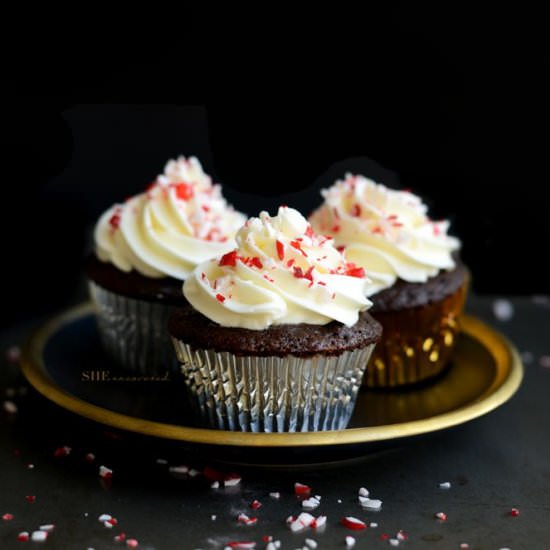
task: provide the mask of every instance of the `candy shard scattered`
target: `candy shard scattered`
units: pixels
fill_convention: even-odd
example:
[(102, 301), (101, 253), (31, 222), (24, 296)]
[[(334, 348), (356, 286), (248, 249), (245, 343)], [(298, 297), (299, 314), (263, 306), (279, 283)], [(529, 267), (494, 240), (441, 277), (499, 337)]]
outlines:
[(67, 446), (63, 446), (58, 448), (54, 451), (54, 456), (57, 458), (67, 456), (71, 453), (72, 449), (71, 447)]
[(269, 495), (271, 498), (276, 499), (280, 499), (281, 494), (279, 493), (281, 492), (270, 492)]
[(228, 548), (242, 550), (253, 549), (256, 547), (256, 543), (252, 541), (232, 541), (234, 542), (229, 542), (227, 545)]
[(39, 527), (39, 530), (44, 531), (50, 532), (54, 530), (55, 528), (55, 524), (44, 524)]
[(251, 509), (256, 510), (262, 507), (262, 503), (261, 502), (257, 500), (253, 500), (251, 504), (250, 505)]
[(9, 414), (15, 414), (18, 412), (18, 408), (16, 404), (12, 401), (11, 400), (7, 400), (3, 402), (3, 410)]
[(366, 497), (368, 497), (370, 493), (369, 492), (365, 487), (361, 487), (358, 492), (359, 496)]
[[(280, 541), (275, 541), (271, 542), (271, 541), (266, 545), (265, 550), (277, 550), (279, 547), (280, 549)], [(279, 543), (279, 545), (276, 544)]]
[(177, 466), (171, 466), (169, 467), (169, 471), (170, 473), (181, 474), (188, 474), (189, 470), (189, 467), (185, 465), (181, 465)]
[(258, 521), (256, 517), (250, 517), (247, 515), (243, 513), (242, 513), (238, 515), (237, 520), (238, 522), (243, 524), (249, 526), (255, 525)]
[(157, 458), (155, 462), (160, 465), (167, 465), (168, 463), (167, 459)]
[(356, 543), (356, 539), (353, 537), (348, 535), (348, 536), (345, 537), (345, 542), (347, 550), (348, 549), (350, 549), (354, 547)]
[(126, 539), (126, 534), (122, 532), (118, 535), (115, 536), (114, 539), (115, 542), (124, 542)]
[(434, 516), (441, 521), (446, 521), (447, 519), (447, 515), (443, 512), (436, 512)]
[(98, 521), (103, 522), (105, 522), (112, 519), (112, 518), (113, 517), (108, 514), (103, 514), (98, 517)]
[(508, 321), (513, 317), (514, 313), (514, 307), (512, 303), (508, 300), (504, 299), (498, 299), (493, 302), (493, 312), (496, 318), (500, 321)]
[(133, 538), (126, 540), (126, 544), (128, 548), (137, 548), (139, 544), (137, 540)]
[(439, 488), (445, 490), (450, 489), (451, 487), (451, 483), (449, 482), (443, 482), (439, 484)]
[(518, 509), (517, 508), (513, 508), (510, 510), (510, 514), (512, 517), (516, 517), (520, 515), (520, 513)]
[(4, 515), (3, 513), (2, 519), (5, 521), (10, 521), (14, 519), (14, 515), (10, 513), (5, 513)]
[(214, 514), (211, 515), (211, 520), (214, 521), (217, 519), (217, 516)]
[(468, 550), (469, 548), (469, 544), (467, 543), (461, 543), (459, 548), (461, 549), (459, 550)]
[(344, 527), (354, 530), (362, 530), (366, 528), (366, 524), (362, 521), (356, 518), (351, 516), (347, 516), (347, 517), (342, 518), (341, 522)]
[(407, 536), (409, 535), (402, 530), (399, 530), (396, 535), (396, 538), (400, 541), (407, 541), (409, 537)]
[(31, 536), (31, 540), (34, 542), (45, 542), (48, 536), (48, 532), (38, 530), (33, 532)]
[(28, 463), (30, 464), (27, 464), (27, 469), (34, 469), (35, 467), (36, 466), (32, 463)]
[(225, 477), (223, 481), (224, 485), (224, 487), (230, 487), (238, 485), (241, 481), (242, 478), (239, 475), (235, 474), (229, 474), (229, 475)]
[(312, 526), (312, 524), (315, 520), (314, 516), (306, 512), (301, 512), (296, 518), (292, 518), (289, 526), (290, 526), (291, 531), (296, 532), (302, 531), (308, 527)]
[(95, 455), (92, 453), (87, 453), (85, 456), (85, 460), (88, 462), (93, 462), (95, 459)]
[(311, 527), (316, 529), (320, 529), (325, 526), (327, 521), (327, 517), (323, 515), (320, 515), (311, 523)]
[(294, 485), (295, 494), (298, 496), (309, 496), (311, 493), (311, 487), (308, 486), (297, 482)]
[(316, 497), (311, 497), (302, 501), (302, 507), (305, 509), (312, 510), (317, 508), (320, 504), (320, 500)]
[(106, 521), (104, 522), (103, 523), (104, 527), (108, 529), (111, 529), (115, 526), (110, 521)]
[(36, 500), (36, 496), (34, 495), (28, 495), (24, 498), (30, 503), (34, 503)]
[(359, 500), (359, 501), (362, 507), (367, 510), (372, 511), (379, 511), (382, 507), (382, 501), (377, 499), (371, 499), (367, 497), (358, 496)]
[(219, 481), (215, 480), (217, 481), (213, 481), (210, 485), (210, 487), (214, 489), (218, 489), (220, 486), (220, 485)]
[(310, 538), (306, 538), (304, 542), (306, 547), (312, 549), (316, 549), (318, 546), (318, 544), (316, 540)]
[(111, 479), (113, 475), (113, 471), (102, 464), (99, 468), (99, 476), (105, 479)]
[(390, 538), (389, 541), (388, 541), (391, 546), (395, 547), (399, 546), (400, 541), (396, 538)]
[(372, 523), (369, 523), (369, 527), (372, 528), (376, 528), (378, 527), (378, 523), (374, 522), (370, 522)]
[(21, 532), (17, 535), (17, 540), (23, 542), (24, 542), (28, 541), (30, 537), (29, 532), (25, 531)]

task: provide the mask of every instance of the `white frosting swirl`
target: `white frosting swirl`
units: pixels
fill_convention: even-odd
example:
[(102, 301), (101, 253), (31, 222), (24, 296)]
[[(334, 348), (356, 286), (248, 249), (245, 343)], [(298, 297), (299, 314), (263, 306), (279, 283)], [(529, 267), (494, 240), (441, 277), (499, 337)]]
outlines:
[(336, 245), (345, 247), (345, 254), (348, 260), (366, 268), (374, 284), (370, 289), (371, 294), (393, 285), (397, 278), (410, 282), (425, 282), (441, 270), (455, 268), (452, 252), (460, 248), (459, 240), (447, 234), (449, 221), (433, 221), (426, 215), (427, 207), (419, 197), (407, 191), (392, 190), (360, 175), (346, 174), (345, 179), (337, 181), (331, 188), (321, 191), (325, 201), (310, 217), (311, 226), (317, 231), (334, 237)]
[(306, 219), (296, 210), (280, 206), (277, 216), (271, 218), (267, 212), (261, 212), (259, 217), (249, 219), (236, 235), (237, 249), (220, 258), (200, 264), (184, 285), (184, 295), (194, 308), (222, 326), (261, 330), (275, 324), (295, 324), (302, 323), (323, 325), (335, 320), (350, 326), (357, 322), (359, 313), (373, 305), (366, 297), (370, 283), (363, 269), (347, 262), (334, 246), (332, 239), (314, 234)]
[(193, 157), (187, 159), (182, 157), (167, 163), (164, 174), (159, 176), (146, 192), (130, 198), (124, 204), (114, 205), (101, 216), (95, 228), (94, 236), (97, 256), (100, 260), (113, 263), (117, 268), (125, 272), (135, 269), (144, 276), (155, 278), (168, 276), (181, 280), (186, 279), (197, 264), (235, 248), (234, 235), (247, 218), (228, 206), (221, 194), (219, 185), (213, 185), (210, 177), (204, 173), (198, 160)]

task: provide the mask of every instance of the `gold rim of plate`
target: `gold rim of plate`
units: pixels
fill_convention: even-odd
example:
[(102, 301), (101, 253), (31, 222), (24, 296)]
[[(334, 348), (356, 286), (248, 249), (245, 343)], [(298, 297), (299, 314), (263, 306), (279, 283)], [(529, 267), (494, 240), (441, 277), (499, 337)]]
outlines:
[(34, 332), (26, 343), (22, 351), (21, 365), (24, 375), (37, 391), (56, 404), (74, 413), (104, 425), (145, 435), (197, 444), (220, 445), (243, 447), (279, 447), (324, 446), (358, 444), (404, 438), (433, 432), (453, 427), (486, 414), (508, 401), (519, 388), (523, 375), (523, 368), (517, 349), (505, 337), (474, 316), (464, 315), (462, 319), (462, 332), (481, 343), (489, 352), (494, 359), (496, 371), (493, 381), (487, 389), (473, 401), (457, 409), (430, 417), (417, 420), (385, 425), (351, 428), (345, 430), (297, 433), (263, 433), (237, 432), (189, 427), (163, 423), (126, 415), (94, 405), (67, 392), (57, 385), (48, 373), (43, 360), (43, 351), (50, 338), (63, 326), (93, 313), (92, 303), (85, 303), (64, 312), (48, 321)]

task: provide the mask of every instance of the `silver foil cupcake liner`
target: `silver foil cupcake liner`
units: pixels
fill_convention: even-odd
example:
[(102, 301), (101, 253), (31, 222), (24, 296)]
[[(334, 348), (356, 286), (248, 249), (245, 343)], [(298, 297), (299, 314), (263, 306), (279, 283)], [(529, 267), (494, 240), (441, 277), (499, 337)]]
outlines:
[(178, 365), (167, 329), (167, 322), (173, 307), (158, 303), (125, 297), (107, 290), (89, 280), (90, 295), (95, 305), (100, 339), (105, 352), (124, 370), (145, 375), (165, 375), (167, 371), (178, 372)]
[(188, 390), (199, 417), (207, 427), (236, 431), (259, 432), (300, 432), (344, 429), (347, 425), (353, 412), (365, 369), (375, 344), (335, 356), (318, 355), (304, 358), (291, 356), (277, 357), (237, 356), (228, 352), (194, 349), (182, 341), (172, 338)]

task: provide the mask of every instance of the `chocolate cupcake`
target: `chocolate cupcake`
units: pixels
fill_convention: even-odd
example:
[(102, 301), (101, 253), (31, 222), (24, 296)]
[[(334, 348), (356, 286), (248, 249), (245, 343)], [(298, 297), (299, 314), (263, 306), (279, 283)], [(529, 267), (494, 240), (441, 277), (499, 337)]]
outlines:
[(458, 258), (460, 242), (448, 234), (449, 221), (432, 221), (427, 215), (427, 208), (420, 198), (408, 191), (391, 190), (362, 176), (348, 175), (323, 192), (325, 202), (309, 217), (314, 230), (334, 237), (336, 245), (345, 251), (346, 259), (366, 268), (373, 283), (369, 295), (374, 304), (371, 312), (383, 327), (383, 336), (371, 359), (364, 382), (369, 387), (393, 387), (415, 383), (440, 374), (449, 361), (460, 325), (460, 315), (463, 309), (469, 281), (468, 271)]
[(184, 285), (184, 294), (193, 308), (175, 310), (169, 321), (169, 328), (190, 394), (202, 419), (208, 426), (232, 430), (274, 432), (327, 430), (345, 428), (351, 415), (366, 364), (381, 333), (380, 325), (365, 311), (372, 305), (366, 297), (370, 283), (362, 269), (349, 262), (332, 246), (332, 239), (316, 235), (300, 213), (283, 206), (273, 218), (265, 212), (247, 221), (237, 234), (237, 248), (222, 256), (199, 265)]
[(159, 373), (176, 364), (166, 328), (167, 319), (174, 305), (185, 306), (186, 302), (181, 293), (182, 283), (199, 263), (234, 248), (234, 234), (246, 218), (227, 205), (221, 194), (219, 185), (213, 185), (210, 177), (204, 173), (197, 158), (181, 158), (167, 162), (165, 170), (146, 191), (110, 208), (100, 218), (94, 231), (95, 253), (88, 259), (87, 268), (91, 296), (96, 306), (101, 341), (108, 354), (123, 368), (144, 373)]

